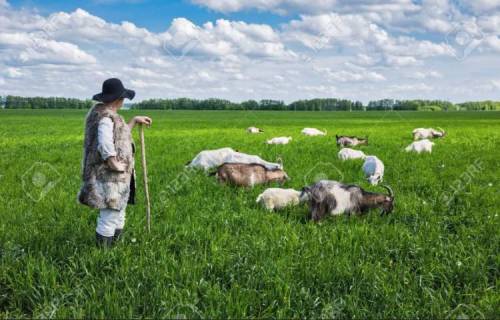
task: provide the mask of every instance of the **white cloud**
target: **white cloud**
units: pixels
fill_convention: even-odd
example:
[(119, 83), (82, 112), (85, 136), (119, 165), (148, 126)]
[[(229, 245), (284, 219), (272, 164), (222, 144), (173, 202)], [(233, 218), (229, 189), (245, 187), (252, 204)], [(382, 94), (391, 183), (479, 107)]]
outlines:
[(361, 0), (357, 1), (341, 0), (299, 1), (301, 0), (192, 0), (192, 2), (209, 8), (213, 10), (226, 13), (242, 11), (251, 9), (255, 9), (263, 11), (272, 11), (281, 14), (286, 14), (295, 12), (302, 13), (311, 13), (315, 14), (327, 11), (350, 12), (357, 11), (376, 12), (415, 11), (418, 7), (410, 0), (391, 0), (385, 1)]
[(236, 56), (241, 55), (255, 57), (288, 58), (294, 56), (293, 52), (286, 50), (285, 46), (280, 40), (279, 34), (268, 25), (256, 24), (248, 24), (244, 22), (237, 22), (221, 19), (217, 20), (215, 24), (208, 22), (201, 27), (184, 18), (178, 18), (173, 21), (171, 26), (165, 34), (166, 38), (164, 42), (165, 49), (174, 55), (196, 55), (217, 57)]
[(364, 69), (358, 70), (346, 70), (334, 71), (329, 68), (325, 68), (323, 69), (319, 69), (318, 72), (326, 74), (327, 78), (335, 81), (344, 82), (372, 81), (382, 81), (387, 79), (383, 75), (374, 71), (368, 71)]
[(419, 71), (411, 72), (408, 76), (408, 78), (416, 79), (421, 80), (431, 78), (442, 78), (443, 76), (440, 72), (434, 71), (429, 71), (421, 70), (423, 71)]
[[(252, 1), (234, 0), (206, 1), (196, 0), (197, 3), (218, 11), (232, 12), (250, 9), (267, 10), (293, 16), (279, 26), (230, 20), (230, 14), (224, 19), (197, 24), (184, 17), (179, 17), (166, 24), (163, 32), (154, 32), (130, 22), (112, 23), (80, 9), (70, 12), (57, 12), (45, 17), (27, 9), (17, 10), (0, 0), (0, 77), (2, 85), (0, 94), (39, 95), (60, 95), (87, 98), (100, 90), (100, 83), (108, 77), (120, 77), (127, 86), (137, 90), (137, 99), (160, 97), (186, 97), (200, 98), (217, 97), (235, 100), (272, 98), (288, 101), (305, 98), (324, 97), (337, 97), (364, 101), (388, 97), (401, 98), (436, 98), (457, 100), (491, 98), (499, 99), (498, 80), (491, 67), (498, 65), (500, 17), (492, 3), (484, 0), (481, 5), (462, 2), (463, 10), (448, 0), (343, 1), (259, 0)], [(453, 30), (463, 31), (458, 38), (464, 40), (463, 34), (472, 36), (471, 48), (466, 60), (460, 61), (454, 58), (464, 47), (446, 38), (457, 39)], [(469, 78), (471, 73), (481, 86), (472, 88), (458, 80)], [(469, 13), (480, 12), (475, 18)]]
[(44, 38), (37, 34), (17, 33), (0, 33), (0, 48), (4, 48), (7, 54), (0, 58), (9, 62), (22, 65), (26, 65), (38, 63), (69, 64), (92, 64), (97, 61), (93, 56), (83, 51), (77, 46), (73, 44), (65, 42), (60, 42)]
[(23, 74), (23, 73), (20, 69), (12, 67), (6, 67), (3, 73), (9, 78), (18, 78), (22, 76)]

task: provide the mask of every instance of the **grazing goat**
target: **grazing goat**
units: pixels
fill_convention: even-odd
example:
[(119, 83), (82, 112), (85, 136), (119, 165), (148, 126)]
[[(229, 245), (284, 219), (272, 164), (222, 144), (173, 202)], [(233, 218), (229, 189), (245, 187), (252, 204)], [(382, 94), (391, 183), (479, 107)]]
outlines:
[(438, 138), (443, 137), (447, 134), (446, 133), (442, 128), (437, 128), (440, 130), (438, 130), (431, 128), (418, 128), (413, 130), (413, 135), (414, 141), (423, 139)]
[(288, 206), (298, 205), (301, 201), (300, 196), (302, 193), (293, 189), (269, 188), (262, 193), (257, 197), (256, 202), (264, 206), (269, 211), (275, 210), (282, 209)]
[(288, 176), (283, 170), (279, 169), (271, 170), (260, 164), (225, 163), (219, 167), (216, 172), (211, 175), (216, 175), (219, 182), (226, 183), (237, 186), (252, 187), (258, 184), (264, 184), (272, 182), (278, 182), (280, 185), (290, 178)]
[(326, 136), (327, 132), (326, 129), (324, 132), (319, 130), (315, 128), (305, 128), (300, 132), (303, 134), (307, 136)]
[(222, 149), (210, 150), (206, 150), (201, 152), (191, 161), (186, 164), (187, 167), (192, 168), (198, 168), (202, 169), (206, 171), (219, 166), (226, 162), (237, 163), (256, 163), (264, 165), (268, 169), (282, 168), (282, 164), (268, 162), (255, 155), (250, 155), (243, 153), (238, 152), (230, 148), (220, 148)]
[(255, 127), (248, 127), (246, 130), (247, 132), (252, 134), (256, 134), (264, 132), (262, 129)]
[(302, 193), (300, 198), (308, 200), (310, 205), (310, 216), (313, 221), (318, 221), (327, 215), (356, 214), (356, 215), (363, 214), (372, 209), (381, 208), (381, 215), (392, 213), (394, 204), (394, 194), (391, 188), (387, 186), (381, 186), (388, 190), (389, 194), (377, 193), (369, 192), (356, 185), (347, 185), (336, 181), (328, 180), (322, 180), (313, 185), (303, 188)]
[(338, 146), (346, 147), (347, 146), (367, 145), (368, 145), (368, 138), (360, 138), (352, 136), (340, 136), (336, 135), (336, 142)]
[(383, 163), (378, 157), (374, 156), (367, 156), (363, 165), (363, 169), (365, 176), (370, 183), (370, 184), (375, 185), (383, 181), (384, 169), (384, 165)]
[(236, 152), (236, 151), (231, 148), (219, 148), (221, 149), (210, 150), (206, 150), (202, 151), (195, 156), (191, 161), (186, 164), (187, 167), (194, 168), (200, 168), (206, 170), (217, 167), (224, 163), (224, 159), (229, 155)]
[(267, 140), (267, 144), (284, 145), (289, 143), (292, 139), (292, 137), (276, 137), (269, 140)]
[(355, 159), (363, 159), (367, 156), (361, 151), (348, 148), (342, 148), (338, 153), (338, 158), (344, 161), (346, 160)]
[(431, 154), (434, 143), (427, 139), (423, 139), (425, 140), (416, 141), (412, 143), (408, 146), (405, 149), (406, 152), (414, 152), (418, 153), (427, 152)]

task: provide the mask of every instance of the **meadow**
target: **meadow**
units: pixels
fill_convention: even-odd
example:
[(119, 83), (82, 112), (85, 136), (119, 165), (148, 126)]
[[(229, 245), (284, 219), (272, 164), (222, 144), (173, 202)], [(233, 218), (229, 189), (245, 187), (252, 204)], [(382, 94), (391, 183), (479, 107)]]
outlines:
[[(334, 112), (140, 111), (154, 119), (153, 127), (146, 131), (146, 138), (152, 208), (152, 231), (145, 232), (145, 216), (139, 154), (136, 158), (139, 187), (138, 205), (128, 208), (126, 229), (122, 243), (107, 251), (96, 248), (94, 243), (96, 212), (75, 202), (80, 182), (84, 111), (54, 110), (0, 110), (0, 318), (137, 318), (141, 317), (184, 318), (497, 318), (500, 313), (500, 235), (499, 198), (500, 112)], [(334, 134), (369, 136), (370, 144), (360, 149), (382, 159), (386, 165), (385, 182), (394, 189), (396, 196), (395, 211), (390, 215), (381, 217), (377, 210), (360, 217), (334, 217), (318, 223), (309, 222), (307, 204), (270, 214), (254, 202), (266, 186), (244, 189), (218, 185), (204, 173), (184, 170), (184, 164), (202, 150), (228, 146), (273, 161), (280, 157), (291, 180), (284, 186), (299, 189), (321, 177), (358, 184), (369, 190), (384, 191), (381, 187), (368, 185), (362, 176), (361, 161), (341, 162), (337, 159)], [(432, 154), (407, 154), (402, 149), (412, 141), (411, 132), (415, 127), (443, 127), (448, 133), (444, 139), (437, 140)], [(293, 142), (284, 146), (266, 146), (264, 140), (275, 136), (293, 136)], [(304, 137), (299, 133), (304, 126), (328, 130), (327, 137)], [(266, 130), (260, 135), (248, 135), (244, 129), (253, 124)], [(122, 111), (127, 120), (138, 111)]]

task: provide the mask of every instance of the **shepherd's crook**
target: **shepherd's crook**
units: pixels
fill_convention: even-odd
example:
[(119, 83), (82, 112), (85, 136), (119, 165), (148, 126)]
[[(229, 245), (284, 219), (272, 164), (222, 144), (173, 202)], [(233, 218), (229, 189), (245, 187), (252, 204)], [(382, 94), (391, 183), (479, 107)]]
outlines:
[(141, 153), (142, 160), (143, 176), (144, 187), (145, 191), (146, 205), (146, 212), (147, 228), (148, 232), (150, 232), (151, 226), (151, 213), (149, 193), (148, 184), (147, 168), (145, 147), (144, 130), (144, 126), (141, 124), (139, 128), (140, 133)]

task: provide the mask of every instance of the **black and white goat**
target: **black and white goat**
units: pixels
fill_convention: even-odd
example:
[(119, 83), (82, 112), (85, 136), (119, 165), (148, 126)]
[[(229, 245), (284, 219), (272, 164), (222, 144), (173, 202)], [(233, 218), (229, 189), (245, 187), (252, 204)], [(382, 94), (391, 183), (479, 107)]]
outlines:
[(353, 136), (340, 136), (336, 135), (336, 142), (338, 146), (347, 147), (351, 146), (364, 145), (368, 145), (368, 137), (364, 138), (361, 138)]
[(355, 214), (358, 215), (366, 213), (371, 209), (381, 209), (381, 215), (392, 213), (394, 205), (394, 193), (390, 187), (386, 186), (381, 186), (388, 190), (388, 194), (369, 192), (356, 185), (351, 185), (343, 184), (339, 182), (330, 180), (321, 180), (315, 184), (302, 189), (301, 201), (309, 201), (310, 205), (310, 214), (312, 221), (318, 221), (327, 215)]

